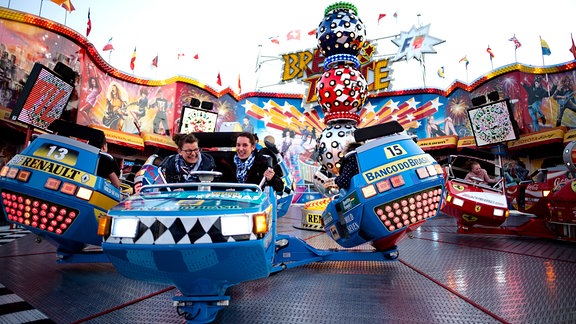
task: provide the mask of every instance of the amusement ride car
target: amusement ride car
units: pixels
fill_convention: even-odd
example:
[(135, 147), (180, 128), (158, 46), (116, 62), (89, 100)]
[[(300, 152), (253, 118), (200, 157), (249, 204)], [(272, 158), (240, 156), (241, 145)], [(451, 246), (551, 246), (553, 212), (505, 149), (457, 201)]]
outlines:
[[(272, 273), (314, 262), (363, 260), (382, 261), (396, 260), (398, 254), (395, 244), (403, 235), (437, 213), (444, 181), (441, 168), (434, 159), (419, 148), (397, 122), (358, 132), (359, 136), (376, 135), (376, 139), (367, 142), (364, 148), (357, 151), (361, 173), (355, 176), (356, 187), (334, 198), (324, 217), (329, 235), (345, 248), (370, 243), (375, 247), (370, 251), (347, 249), (320, 250), (309, 245), (299, 238), (277, 233), (277, 195), (268, 187), (262, 188), (258, 185), (215, 182), (218, 172), (199, 172), (201, 183), (165, 184), (150, 158), (139, 172), (139, 177), (146, 177), (145, 184), (137, 192), (110, 209), (107, 215), (100, 218), (99, 232), (103, 237), (102, 249), (121, 274), (133, 279), (174, 284), (182, 294), (173, 298), (179, 312), (190, 322), (206, 322), (214, 320), (218, 311), (230, 302), (225, 289), (244, 281), (267, 277)], [(205, 146), (212, 143), (235, 145), (234, 133), (215, 133), (208, 139), (201, 140)], [(232, 150), (208, 151), (209, 154), (235, 154)], [(396, 216), (384, 212), (397, 206), (401, 212)]]
[(122, 199), (122, 192), (105, 179), (96, 175), (99, 158), (100, 149), (88, 143), (104, 137), (104, 132), (82, 126), (57, 121), (50, 127), (59, 134), (42, 134), (33, 140), (23, 151), (12, 158), (0, 171), (0, 193), (2, 198), (0, 205), (9, 223), (28, 229), (37, 236), (38, 241), (44, 239), (57, 247), (56, 253), (59, 262), (109, 262), (99, 249), (88, 249), (89, 245), (100, 246), (102, 242), (96, 231), (99, 218)]

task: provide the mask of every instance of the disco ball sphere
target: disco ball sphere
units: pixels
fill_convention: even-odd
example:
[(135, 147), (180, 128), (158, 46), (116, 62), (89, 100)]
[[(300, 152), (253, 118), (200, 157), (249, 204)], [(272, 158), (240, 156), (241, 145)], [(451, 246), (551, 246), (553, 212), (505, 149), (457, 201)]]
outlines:
[(325, 58), (335, 54), (350, 54), (356, 56), (366, 40), (366, 32), (364, 24), (357, 15), (357, 11), (354, 5), (342, 2), (329, 6), (325, 11), (325, 17), (319, 25), (317, 29), (316, 35), (318, 43), (318, 47)]
[(338, 175), (340, 166), (340, 160), (343, 156), (342, 153), (346, 147), (350, 142), (354, 142), (354, 132), (357, 128), (354, 122), (332, 122), (325, 128), (317, 139), (316, 149), (318, 153), (317, 161), (321, 164), (322, 168), (326, 170), (329, 174), (327, 175)]
[(333, 66), (328, 70), (323, 73), (316, 87), (318, 101), (325, 115), (325, 122), (337, 119), (347, 119), (359, 122), (360, 118), (357, 114), (362, 107), (367, 96), (367, 82), (364, 76), (356, 69), (348, 65), (343, 64), (339, 64)]

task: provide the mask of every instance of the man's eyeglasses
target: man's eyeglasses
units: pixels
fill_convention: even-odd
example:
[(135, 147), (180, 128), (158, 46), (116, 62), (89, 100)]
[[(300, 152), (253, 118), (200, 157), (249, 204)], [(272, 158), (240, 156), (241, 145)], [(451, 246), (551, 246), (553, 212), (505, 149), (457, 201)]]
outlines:
[(186, 154), (190, 154), (194, 152), (194, 153), (198, 153), (200, 151), (198, 148), (196, 149), (182, 150), (180, 151)]

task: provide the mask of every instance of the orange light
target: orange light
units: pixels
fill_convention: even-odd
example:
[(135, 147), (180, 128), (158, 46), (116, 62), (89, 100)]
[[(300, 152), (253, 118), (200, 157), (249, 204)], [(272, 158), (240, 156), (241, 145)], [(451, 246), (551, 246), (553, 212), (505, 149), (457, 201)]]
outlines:
[(60, 186), (61, 180), (60, 180), (53, 178), (48, 178), (44, 186), (45, 188), (53, 190), (58, 190), (59, 186)]
[(10, 168), (7, 166), (3, 166), (1, 170), (0, 171), (0, 176), (5, 177), (7, 174)]
[(77, 187), (75, 184), (65, 182), (64, 184), (63, 182), (62, 188), (59, 190), (63, 193), (70, 195), (74, 195), (75, 192)]
[(258, 213), (253, 215), (253, 233), (256, 234), (263, 234), (267, 232), (268, 231), (267, 214), (268, 213)]
[(101, 215), (99, 218), (97, 231), (97, 235), (101, 236), (108, 237), (110, 234), (112, 219), (110, 216), (105, 215)]
[(17, 180), (24, 182), (28, 182), (29, 179), (31, 175), (31, 172), (29, 171), (22, 170), (18, 173), (17, 178)]

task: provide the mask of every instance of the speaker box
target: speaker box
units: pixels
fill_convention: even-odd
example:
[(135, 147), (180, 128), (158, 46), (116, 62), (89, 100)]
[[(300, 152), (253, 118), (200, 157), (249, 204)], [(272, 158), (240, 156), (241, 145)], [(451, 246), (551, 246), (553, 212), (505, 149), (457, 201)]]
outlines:
[(193, 107), (199, 107), (201, 103), (199, 99), (197, 98), (192, 98), (190, 104)]
[(207, 110), (212, 110), (213, 106), (213, 103), (212, 102), (204, 101), (201, 104), (201, 108)]
[(60, 62), (57, 62), (54, 68), (54, 72), (61, 76), (64, 81), (68, 83), (73, 85), (75, 84), (76, 74), (71, 68)]
[(479, 96), (474, 98), (473, 97), (471, 101), (472, 101), (473, 106), (479, 106), (485, 104), (487, 102), (486, 97), (487, 96), (481, 95), (483, 96)]
[(494, 91), (492, 92), (491, 92), (487, 94), (488, 100), (492, 102), (500, 100), (499, 99), (499, 95), (498, 91)]

